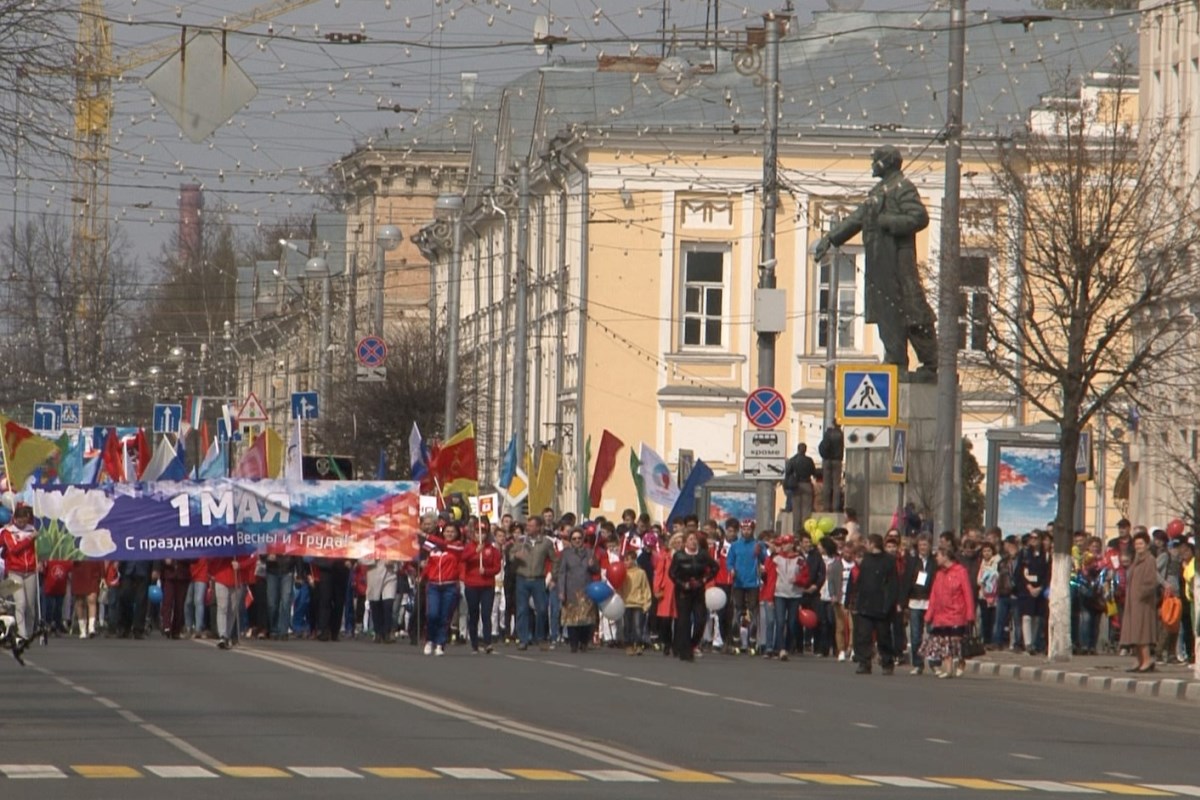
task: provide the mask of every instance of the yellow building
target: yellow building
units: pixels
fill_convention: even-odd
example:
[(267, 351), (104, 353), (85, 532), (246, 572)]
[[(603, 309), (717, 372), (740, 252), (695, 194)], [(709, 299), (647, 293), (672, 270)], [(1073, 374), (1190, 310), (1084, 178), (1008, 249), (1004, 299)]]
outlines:
[[(512, 366), (514, 358), (529, 358), (528, 441), (564, 453), (557, 505), (572, 510), (589, 475), (581, 453), (607, 429), (634, 448), (645, 441), (673, 465), (688, 450), (721, 474), (740, 473), (744, 400), (756, 386), (754, 295), (760, 259), (764, 86), (753, 31), (725, 50), (679, 53), (664, 60), (605, 58), (598, 63), (549, 65), (473, 102), (413, 137), (427, 143), (468, 135), (462, 275), (452, 277), (445, 247), (429, 247), (436, 297), (443, 297), (448, 280), (462, 281), (461, 348), (483, 390), (469, 407), (479, 438), (482, 479), (492, 480), (511, 433)], [(776, 342), (776, 386), (791, 401), (786, 422), (790, 452), (802, 440), (815, 452), (824, 427), (828, 274), (806, 254), (833, 214), (846, 214), (871, 188), (870, 151), (883, 142), (898, 146), (931, 214), (931, 225), (917, 240), (930, 298), (935, 297), (942, 186), (947, 13), (933, 10), (916, 18), (904, 12), (817, 13), (811, 25), (789, 29), (781, 46), (780, 191), (776, 245), (778, 286), (787, 294), (787, 327)], [(1023, 129), (1060, 74), (1088, 75), (1111, 67), (1114, 50), (1136, 46), (1136, 32), (1099, 14), (1092, 22), (1002, 20), (977, 12), (968, 21), (969, 65), (965, 126), (962, 343), (964, 434), (982, 446), (986, 429), (1028, 421), (1013, 389), (980, 372), (976, 357), (988, 298), (1004, 292), (1014, 254), (983, 246), (999, 219), (989, 164), (1013, 131)], [(873, 326), (863, 323), (862, 253), (855, 240), (843, 248), (839, 271), (839, 362), (877, 363), (882, 353)], [(512, 341), (517, 207), (515, 165), (527, 163), (531, 177), (529, 241), (530, 333), (527, 342)], [(610, 514), (636, 502), (624, 450), (598, 513)], [(372, 157), (388, 161), (409, 157), (407, 143), (377, 144)]]

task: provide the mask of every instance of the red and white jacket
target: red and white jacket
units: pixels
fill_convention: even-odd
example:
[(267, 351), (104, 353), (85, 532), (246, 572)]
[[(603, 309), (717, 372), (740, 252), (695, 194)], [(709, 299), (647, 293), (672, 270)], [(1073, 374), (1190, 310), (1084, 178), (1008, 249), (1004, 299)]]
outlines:
[(473, 588), (487, 588), (495, 586), (495, 576), (501, 571), (502, 563), (502, 556), (498, 548), (493, 544), (489, 542), (481, 546), (473, 542), (466, 546), (463, 558), (463, 581), (465, 586)]
[(0, 534), (0, 546), (4, 553), (4, 563), (7, 573), (33, 573), (37, 569), (36, 546), (36, 531), (31, 527), (26, 529), (20, 528), (13, 524), (9, 524), (3, 528)]
[(462, 561), (465, 549), (461, 540), (450, 543), (440, 536), (430, 535), (425, 537), (422, 547), (428, 554), (423, 573), (426, 580), (431, 583), (440, 584), (456, 582), (461, 579), (463, 570)]
[(208, 569), (210, 577), (217, 583), (230, 588), (247, 585), (254, 582), (255, 571), (258, 557), (254, 554), (234, 558), (230, 557), (212, 558), (208, 559)]

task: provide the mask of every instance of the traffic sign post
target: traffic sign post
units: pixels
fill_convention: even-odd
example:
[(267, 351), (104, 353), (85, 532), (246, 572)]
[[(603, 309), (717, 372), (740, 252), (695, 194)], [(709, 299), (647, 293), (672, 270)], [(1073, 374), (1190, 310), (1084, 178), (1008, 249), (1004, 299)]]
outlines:
[(772, 387), (760, 387), (751, 392), (744, 405), (744, 413), (751, 424), (760, 429), (772, 429), (778, 426), (785, 419), (787, 411), (786, 401), (781, 393)]
[(60, 424), (62, 429), (66, 429), (77, 430), (82, 428), (82, 407), (79, 401), (70, 400), (60, 402), (61, 407)]
[(39, 433), (48, 434), (56, 434), (61, 430), (62, 404), (55, 402), (35, 402), (34, 406), (32, 430)]
[(903, 483), (907, 481), (908, 437), (908, 430), (906, 426), (897, 426), (892, 430), (890, 448), (891, 456), (888, 475), (888, 480), (899, 483)]
[(760, 480), (781, 480), (785, 471), (787, 456), (787, 431), (759, 430), (746, 430), (743, 435), (742, 460), (742, 473), (744, 477)]
[(264, 408), (254, 392), (250, 392), (236, 415), (238, 423), (243, 427), (245, 423), (266, 423), (269, 418)]
[(153, 408), (152, 427), (153, 434), (179, 434), (181, 429), (182, 405), (178, 404), (155, 404)]
[(836, 420), (840, 425), (895, 426), (898, 420), (899, 396), (898, 370), (897, 365), (855, 366), (838, 364), (836, 368)]
[(383, 365), (387, 357), (388, 349), (386, 344), (381, 337), (374, 335), (368, 335), (359, 340), (356, 346), (357, 370), (357, 382), (380, 382), (386, 380), (386, 369)]
[(1076, 481), (1082, 483), (1091, 480), (1091, 455), (1092, 444), (1091, 431), (1084, 430), (1079, 432), (1079, 440), (1075, 465)]
[(319, 396), (316, 391), (309, 392), (295, 392), (291, 394), (291, 419), (319, 419)]

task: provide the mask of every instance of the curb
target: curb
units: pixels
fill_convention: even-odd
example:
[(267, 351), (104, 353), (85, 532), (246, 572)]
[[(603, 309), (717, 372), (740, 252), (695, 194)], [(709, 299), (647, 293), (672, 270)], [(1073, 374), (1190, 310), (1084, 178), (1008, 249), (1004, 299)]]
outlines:
[(1200, 682), (1168, 678), (1141, 680), (1132, 678), (1101, 676), (1046, 667), (972, 660), (967, 661), (967, 672), (971, 674), (1053, 685), (1062, 685), (1089, 691), (1113, 692), (1144, 697), (1155, 697), (1185, 701), (1200, 702)]

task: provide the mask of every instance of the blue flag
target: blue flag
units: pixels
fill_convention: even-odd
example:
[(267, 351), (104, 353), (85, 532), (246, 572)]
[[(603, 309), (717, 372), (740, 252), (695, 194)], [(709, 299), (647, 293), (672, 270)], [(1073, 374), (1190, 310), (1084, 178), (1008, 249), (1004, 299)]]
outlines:
[(66, 485), (76, 485), (85, 483), (84, 478), (84, 454), (86, 442), (81, 431), (70, 443), (59, 464), (59, 482)]
[(507, 489), (511, 485), (516, 473), (517, 466), (516, 447), (516, 440), (515, 435), (511, 438), (501, 461), (499, 477), (498, 487), (502, 489)]
[(385, 448), (380, 448), (377, 469), (377, 480), (385, 480), (387, 473), (387, 457)]
[(715, 475), (712, 471), (702, 460), (697, 459), (681, 490), (679, 495), (667, 518), (668, 524), (674, 520), (695, 513), (696, 497), (697, 491)]

